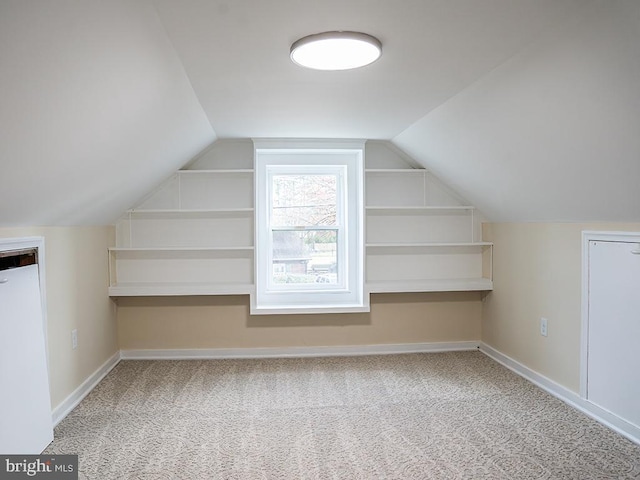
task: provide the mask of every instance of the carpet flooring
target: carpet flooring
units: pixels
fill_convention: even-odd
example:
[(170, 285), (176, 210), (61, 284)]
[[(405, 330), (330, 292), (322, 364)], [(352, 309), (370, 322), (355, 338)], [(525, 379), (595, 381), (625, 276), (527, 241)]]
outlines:
[(80, 479), (239, 479), (635, 479), (640, 478), (640, 447), (569, 407), (479, 352), (444, 353), (320, 358), (185, 361), (123, 361), (55, 428), (55, 438), (45, 454), (79, 454)]

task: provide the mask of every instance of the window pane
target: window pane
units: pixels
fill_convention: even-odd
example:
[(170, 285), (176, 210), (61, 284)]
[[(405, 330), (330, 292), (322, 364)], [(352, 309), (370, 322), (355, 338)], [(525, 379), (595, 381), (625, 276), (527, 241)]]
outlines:
[(272, 176), (272, 207), (271, 220), (272, 226), (302, 226), (325, 225), (336, 225), (337, 199), (337, 177), (333, 175), (291, 175), (281, 174)]
[(305, 231), (273, 231), (273, 252), (272, 279), (274, 284), (296, 284), (338, 285), (337, 270), (337, 257), (336, 250), (337, 230), (307, 230)]

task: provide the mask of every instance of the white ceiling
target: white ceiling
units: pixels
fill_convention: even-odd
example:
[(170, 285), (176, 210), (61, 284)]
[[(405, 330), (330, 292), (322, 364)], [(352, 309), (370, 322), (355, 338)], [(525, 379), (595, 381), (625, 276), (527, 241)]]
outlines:
[[(219, 137), (313, 137), (390, 139), (526, 46), (548, 29), (562, 24), (581, 1), (575, 0), (348, 0), (232, 0), (153, 0), (205, 112)], [(355, 71), (323, 72), (304, 69), (289, 60), (290, 44), (304, 36), (331, 30), (355, 30), (375, 35), (383, 44), (383, 54), (379, 62)]]
[[(640, 29), (640, 3), (636, 0), (77, 0), (0, 0), (0, 226), (88, 224), (107, 224), (218, 138), (291, 137), (391, 139), (496, 221), (609, 220), (640, 221), (638, 182), (640, 178)], [(328, 30), (358, 30), (377, 36), (383, 43), (383, 58), (360, 70), (341, 72), (308, 71), (289, 62), (289, 45), (301, 36)]]
[(640, 222), (640, 0), (607, 0), (595, 2), (575, 16), (561, 29), (543, 37), (394, 138), (394, 143), (427, 166), (448, 185), (480, 209), (493, 222)]
[(215, 135), (192, 89), (180, 62), (151, 3), (136, 1), (37, 0), (0, 0), (0, 179), (0, 226), (109, 224), (143, 195), (213, 141)]

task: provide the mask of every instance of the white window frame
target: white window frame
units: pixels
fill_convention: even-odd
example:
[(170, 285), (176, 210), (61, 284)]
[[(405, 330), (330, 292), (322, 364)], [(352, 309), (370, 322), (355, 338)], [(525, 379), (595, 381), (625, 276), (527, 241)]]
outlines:
[[(364, 292), (364, 141), (254, 140), (255, 194), (255, 288), (251, 303), (251, 314), (312, 313), (340, 313), (369, 311), (368, 295)], [(305, 284), (277, 285), (272, 282), (272, 227), (270, 223), (271, 203), (271, 179), (274, 174), (325, 174), (338, 175), (338, 210), (345, 213), (338, 213), (337, 226), (327, 228), (339, 230), (338, 255), (338, 284)]]

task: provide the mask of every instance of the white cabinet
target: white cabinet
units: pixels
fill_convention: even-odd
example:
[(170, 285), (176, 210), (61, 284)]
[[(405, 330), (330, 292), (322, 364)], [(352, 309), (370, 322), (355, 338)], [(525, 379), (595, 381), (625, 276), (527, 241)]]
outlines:
[(236, 170), (182, 170), (141, 203), (140, 207), (127, 212), (117, 225), (117, 247), (110, 249), (110, 296), (248, 294), (253, 290), (254, 232), (253, 195), (253, 169)]
[(586, 301), (584, 308), (582, 367), (582, 395), (591, 403), (616, 416), (624, 422), (619, 426), (637, 436), (640, 431), (640, 373), (638, 355), (638, 345), (640, 341), (640, 297), (637, 292), (640, 281), (640, 234), (619, 232), (583, 232), (583, 294)]
[[(2, 390), (0, 397), (0, 451), (4, 454), (40, 454), (53, 439), (53, 433), (46, 351), (46, 342), (39, 274), (39, 265), (30, 261), (12, 268), (0, 261), (0, 383)], [(0, 257), (27, 257), (36, 258), (30, 251), (37, 251), (43, 263), (44, 240), (28, 238), (0, 240)]]
[(425, 170), (417, 169), (376, 169), (366, 171), (366, 284), (369, 292), (397, 292), (491, 290), (492, 244), (481, 241), (481, 225), (476, 216), (474, 207), (463, 205)]

